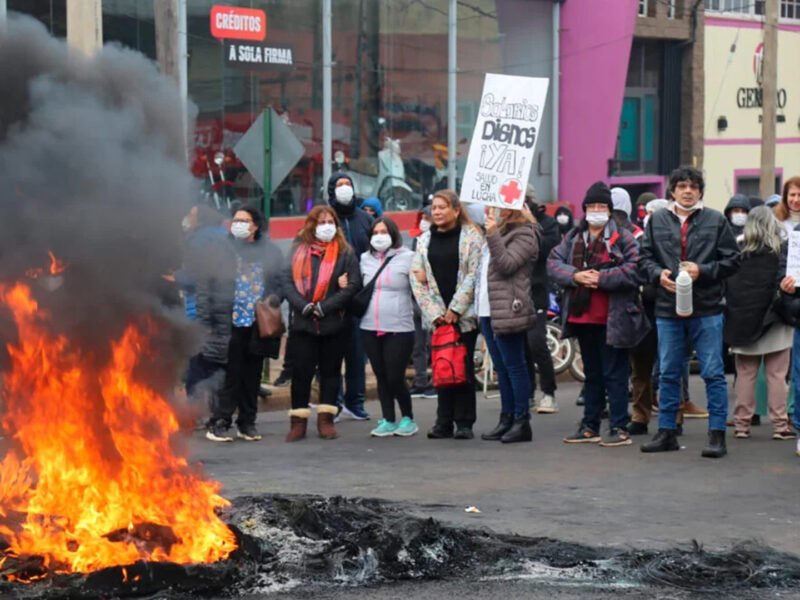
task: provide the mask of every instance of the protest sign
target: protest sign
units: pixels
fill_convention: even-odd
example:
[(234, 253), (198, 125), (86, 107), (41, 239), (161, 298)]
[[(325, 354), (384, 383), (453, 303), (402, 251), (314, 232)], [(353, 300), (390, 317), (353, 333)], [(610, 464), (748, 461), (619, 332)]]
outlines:
[(486, 74), (478, 117), (474, 131), (462, 183), (460, 198), (465, 202), (476, 202), (499, 208), (518, 209), (522, 206), (544, 111), (549, 79), (492, 74)]
[(794, 278), (796, 282), (800, 282), (800, 232), (793, 231), (789, 233), (787, 262), (786, 275)]

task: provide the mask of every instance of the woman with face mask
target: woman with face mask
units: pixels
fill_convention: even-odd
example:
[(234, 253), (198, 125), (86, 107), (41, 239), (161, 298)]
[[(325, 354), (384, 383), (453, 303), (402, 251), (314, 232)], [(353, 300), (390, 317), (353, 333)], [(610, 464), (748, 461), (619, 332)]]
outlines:
[(293, 369), (291, 387), (290, 431), (286, 439), (287, 443), (305, 438), (310, 414), (309, 405), (311, 386), (315, 373), (319, 370), (320, 394), (318, 409), (318, 435), (325, 440), (337, 438), (334, 422), (337, 411), (336, 401), (342, 364), (351, 334), (352, 322), (347, 310), (350, 301), (361, 286), (361, 281), (357, 258), (343, 236), (335, 211), (330, 206), (316, 206), (310, 212), (290, 251), (290, 264), (283, 270), (283, 291), (293, 313), (289, 334), (289, 346), (293, 353), (292, 359)]
[(728, 220), (734, 233), (737, 238), (737, 242), (741, 243), (743, 240), (743, 235), (744, 227), (751, 209), (750, 201), (748, 197), (742, 194), (735, 194), (730, 200), (724, 211), (724, 215)]
[[(235, 282), (231, 320), (231, 334), (227, 352), (227, 364), (225, 380), (212, 416), (206, 436), (210, 440), (217, 442), (230, 442), (233, 438), (228, 433), (234, 413), (238, 411), (236, 437), (250, 442), (262, 439), (255, 426), (258, 398), (264, 357), (278, 358), (281, 337), (263, 339), (258, 336), (254, 303), (270, 296), (281, 297), (280, 268), (283, 258), (279, 249), (266, 238), (264, 217), (257, 208), (243, 206), (234, 213), (230, 229), (236, 256)], [(224, 284), (222, 278), (217, 285)]]
[(574, 227), (574, 221), (573, 214), (570, 208), (566, 206), (562, 206), (556, 209), (554, 218), (558, 224), (560, 234), (562, 238)]
[[(370, 434), (375, 437), (412, 436), (419, 430), (413, 419), (411, 396), (405, 380), (405, 371), (410, 359), (414, 343), (413, 303), (409, 278), (410, 266), (414, 253), (402, 246), (402, 237), (396, 224), (390, 218), (380, 218), (373, 223), (370, 232), (370, 250), (362, 254), (360, 263), (363, 286), (375, 280), (368, 308), (362, 318), (360, 326), (365, 349), (377, 381), (379, 398), (383, 416)], [(401, 418), (398, 422), (395, 407), (395, 400), (399, 406)]]
[[(565, 290), (562, 312), (563, 336), (577, 336), (584, 365), (585, 376), (584, 415), (578, 430), (574, 435), (564, 438), (564, 443), (597, 443), (605, 447), (629, 445), (631, 440), (626, 428), (628, 421), (628, 385), (630, 370), (627, 350), (636, 346), (643, 340), (650, 328), (639, 297), (638, 245), (629, 231), (617, 227), (610, 218), (613, 207), (610, 188), (601, 181), (590, 187), (583, 202), (584, 220), (552, 251), (548, 260), (548, 272), (552, 279)], [(601, 415), (605, 406), (606, 391), (608, 396), (610, 429), (604, 437), (600, 435)]]

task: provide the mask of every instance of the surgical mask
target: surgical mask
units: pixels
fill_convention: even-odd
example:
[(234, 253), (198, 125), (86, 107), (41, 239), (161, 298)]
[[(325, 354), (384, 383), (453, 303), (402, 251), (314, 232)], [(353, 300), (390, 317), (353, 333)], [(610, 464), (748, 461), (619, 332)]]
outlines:
[(391, 236), (388, 234), (374, 234), (371, 238), (371, 244), (374, 249), (379, 252), (383, 252), (390, 248), (392, 244)]
[(250, 224), (243, 222), (234, 222), (231, 226), (231, 233), (235, 238), (240, 239), (246, 239), (250, 237)]
[(739, 227), (743, 227), (747, 220), (747, 213), (736, 213), (731, 215), (730, 220), (733, 225)]
[(192, 228), (192, 224), (191, 220), (188, 216), (183, 218), (181, 226), (183, 231), (185, 232), (189, 232)]
[(556, 216), (556, 218), (557, 222), (561, 225), (567, 225), (569, 222), (569, 216), (565, 214), (560, 214)]
[(609, 219), (608, 213), (604, 212), (590, 212), (586, 214), (586, 220), (589, 225), (596, 227), (601, 227), (606, 225)]
[(426, 220), (421, 220), (419, 226), (420, 232), (424, 233), (429, 231), (431, 227), (431, 222)]
[(354, 191), (351, 186), (343, 185), (335, 189), (335, 196), (338, 202), (344, 205), (348, 205), (351, 204), (354, 196)]
[(315, 235), (317, 239), (323, 242), (330, 242), (334, 237), (336, 233), (336, 225), (331, 223), (326, 223), (324, 224), (317, 224), (315, 231)]

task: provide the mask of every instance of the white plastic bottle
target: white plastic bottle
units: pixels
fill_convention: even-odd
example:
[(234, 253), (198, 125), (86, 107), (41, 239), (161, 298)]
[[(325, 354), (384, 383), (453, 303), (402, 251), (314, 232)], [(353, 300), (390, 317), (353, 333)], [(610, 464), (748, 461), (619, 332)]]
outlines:
[(692, 315), (693, 311), (692, 286), (693, 283), (690, 275), (685, 271), (681, 271), (676, 279), (676, 315), (683, 317), (688, 317)]

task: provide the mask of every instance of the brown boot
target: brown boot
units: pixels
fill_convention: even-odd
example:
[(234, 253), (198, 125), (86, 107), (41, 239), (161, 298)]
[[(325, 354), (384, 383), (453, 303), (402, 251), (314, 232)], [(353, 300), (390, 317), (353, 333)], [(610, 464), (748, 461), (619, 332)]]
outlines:
[(687, 399), (685, 403), (683, 408), (684, 416), (687, 418), (708, 418), (709, 414), (706, 410), (700, 407), (691, 401)]
[(332, 405), (325, 405), (321, 404), (317, 407), (318, 415), (318, 419), (317, 424), (319, 437), (323, 439), (330, 440), (334, 439), (338, 437), (334, 424), (334, 419), (338, 410), (336, 406)]
[(289, 411), (290, 421), (290, 430), (285, 439), (286, 442), (294, 442), (305, 438), (307, 429), (308, 420), (310, 416), (310, 409), (293, 409)]

